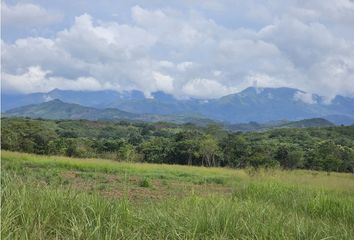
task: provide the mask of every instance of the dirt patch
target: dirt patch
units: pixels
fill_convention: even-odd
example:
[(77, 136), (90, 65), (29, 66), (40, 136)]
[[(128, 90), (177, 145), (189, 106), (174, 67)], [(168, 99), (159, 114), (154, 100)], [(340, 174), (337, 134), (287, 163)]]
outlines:
[(142, 187), (141, 182), (144, 177), (142, 176), (130, 176), (126, 178), (123, 176), (113, 174), (93, 173), (83, 173), (79, 171), (64, 171), (59, 174), (63, 181), (68, 183), (64, 187), (82, 192), (98, 193), (111, 198), (119, 198), (128, 197), (129, 200), (137, 201), (154, 200), (160, 200), (168, 198), (176, 198), (188, 196), (192, 194), (203, 196), (212, 195), (224, 195), (231, 194), (231, 188), (218, 184), (211, 183), (199, 184), (174, 180), (149, 179), (151, 185), (147, 187)]
[(65, 179), (75, 179), (78, 175), (76, 172), (72, 171), (64, 171), (60, 173), (60, 176)]

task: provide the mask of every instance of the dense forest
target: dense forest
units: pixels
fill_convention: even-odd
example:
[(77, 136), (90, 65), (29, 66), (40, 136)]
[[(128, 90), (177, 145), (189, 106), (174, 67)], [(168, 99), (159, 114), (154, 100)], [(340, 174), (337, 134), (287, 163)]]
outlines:
[(140, 162), (213, 166), (224, 166), (236, 168), (251, 167), (255, 169), (262, 167), (280, 167), (286, 169), (293, 169), (298, 168), (329, 171), (354, 172), (354, 125), (320, 128), (284, 128), (274, 129), (262, 132), (250, 132), (246, 133), (225, 131), (222, 127), (216, 124), (212, 124), (205, 127), (198, 127), (192, 124), (179, 125), (165, 122), (158, 123), (126, 122), (122, 121), (117, 123), (100, 121), (74, 120), (51, 120), (20, 118), (3, 118), (1, 132), (1, 148), (6, 150), (51, 155), (61, 155), (86, 158), (106, 158), (121, 161), (133, 161)]

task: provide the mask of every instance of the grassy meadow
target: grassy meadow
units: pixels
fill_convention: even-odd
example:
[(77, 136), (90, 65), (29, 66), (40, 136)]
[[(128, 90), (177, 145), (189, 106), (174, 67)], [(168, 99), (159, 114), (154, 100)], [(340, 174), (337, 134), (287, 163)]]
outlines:
[(119, 162), (110, 160), (94, 159), (79, 159), (63, 157), (46, 156), (2, 151), (1, 181), (1, 239), (354, 239), (354, 175), (345, 173), (331, 173), (300, 170), (288, 171), (273, 169), (262, 169), (258, 171), (247, 169), (212, 168), (172, 165)]

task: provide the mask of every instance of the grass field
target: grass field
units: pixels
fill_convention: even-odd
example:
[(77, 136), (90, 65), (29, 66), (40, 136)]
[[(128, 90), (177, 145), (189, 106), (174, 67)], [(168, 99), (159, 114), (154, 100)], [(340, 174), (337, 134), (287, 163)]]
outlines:
[(257, 172), (247, 170), (133, 163), (125, 163), (96, 159), (78, 159), (59, 157), (42, 156), (2, 151), (1, 187), (1, 239), (354, 239), (354, 174), (301, 171), (261, 170)]

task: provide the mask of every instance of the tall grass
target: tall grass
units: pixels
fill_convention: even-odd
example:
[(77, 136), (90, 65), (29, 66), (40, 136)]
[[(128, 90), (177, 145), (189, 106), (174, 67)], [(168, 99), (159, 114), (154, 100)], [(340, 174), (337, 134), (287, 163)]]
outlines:
[(201, 197), (194, 195), (181, 199), (172, 198), (161, 202), (147, 202), (137, 205), (130, 202), (126, 198), (116, 199), (105, 198), (95, 194), (91, 195), (70, 190), (59, 189), (52, 189), (48, 187), (29, 187), (16, 177), (3, 176), (2, 188), (2, 230), (1, 235), (2, 239), (354, 239), (354, 199), (347, 197), (338, 197), (322, 191), (305, 192), (295, 187), (290, 187), (277, 184), (273, 185), (266, 184), (250, 185), (236, 192), (233, 197), (223, 197), (217, 196)]
[[(271, 172), (263, 171), (252, 177), (248, 176), (246, 172), (221, 169), (190, 168), (186, 167), (112, 163), (99, 160), (88, 160), (92, 166), (82, 160), (38, 157), (34, 155), (7, 153), (5, 155), (6, 171), (2, 170), (1, 183), (1, 239), (148, 239), (354, 239), (354, 195), (353, 180), (350, 175), (329, 175), (319, 173), (315, 175), (311, 172), (301, 171), (289, 172), (277, 171)], [(63, 185), (41, 184), (23, 177), (23, 167), (27, 164), (32, 164), (33, 170), (54, 168), (79, 169), (87, 172), (91, 167), (103, 172), (107, 164), (119, 173), (126, 168), (131, 169), (131, 173), (141, 174), (141, 179), (145, 179), (146, 175), (163, 174), (164, 168), (168, 177), (185, 182), (195, 178), (202, 178), (211, 174), (215, 178), (225, 180), (219, 184), (232, 185), (232, 194), (224, 195), (211, 195), (205, 196), (192, 193), (184, 197), (170, 197), (158, 201), (148, 200), (140, 202), (129, 200), (126, 193), (120, 198), (106, 197), (94, 192), (68, 188)], [(334, 181), (339, 183), (340, 189), (335, 189), (333, 185), (320, 184), (318, 179), (322, 179), (326, 182)], [(48, 171), (47, 177), (51, 177), (52, 171)], [(302, 177), (299, 181), (295, 176)]]
[(121, 174), (138, 175), (153, 178), (160, 178), (196, 182), (219, 182), (232, 185), (236, 182), (243, 181), (247, 182), (254, 181), (271, 181), (284, 183), (297, 184), (306, 187), (321, 188), (348, 191), (347, 190), (354, 190), (354, 174), (346, 173), (336, 173), (334, 172), (329, 175), (325, 172), (321, 172), (304, 170), (284, 171), (278, 170), (260, 170), (254, 175), (250, 175), (246, 170), (222, 168), (211, 168), (191, 166), (158, 164), (138, 163), (116, 162), (111, 160), (97, 159), (82, 159), (54, 156), (48, 156), (2, 151), (2, 160), (10, 163), (10, 167), (22, 169), (23, 166), (32, 166), (40, 168), (53, 169), (67, 169), (81, 171), (110, 173), (115, 174)]

